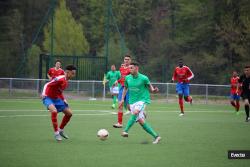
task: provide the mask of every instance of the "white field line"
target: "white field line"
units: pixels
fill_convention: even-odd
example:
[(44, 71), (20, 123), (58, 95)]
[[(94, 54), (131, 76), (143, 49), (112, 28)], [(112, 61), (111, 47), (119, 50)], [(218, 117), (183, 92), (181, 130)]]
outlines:
[[(116, 112), (101, 110), (76, 110), (74, 111), (89, 112), (98, 112), (96, 113), (73, 113), (74, 116), (99, 116), (108, 115), (112, 115), (116, 114)], [(44, 115), (39, 114), (33, 115), (35, 114), (20, 114), (16, 115), (0, 115), (0, 118), (5, 118), (22, 117), (46, 117), (50, 116), (48, 114)], [(187, 111), (187, 113), (224, 113), (222, 112), (227, 113), (227, 112), (228, 111), (220, 111), (216, 110), (218, 111)], [(178, 113), (179, 111), (180, 110), (172, 111), (155, 111), (149, 110), (150, 114), (153, 113)], [(7, 111), (5, 112), (12, 111), (28, 111), (26, 110), (0, 110), (1, 111)], [(36, 111), (45, 111), (43, 110), (28, 110), (33, 112)], [(228, 112), (228, 113), (232, 113), (230, 112)]]

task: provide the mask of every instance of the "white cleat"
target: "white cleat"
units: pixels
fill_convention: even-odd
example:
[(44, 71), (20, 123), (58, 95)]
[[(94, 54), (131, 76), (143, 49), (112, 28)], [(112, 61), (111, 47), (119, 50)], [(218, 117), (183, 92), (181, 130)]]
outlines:
[(62, 138), (60, 134), (58, 133), (59, 134), (55, 134), (55, 139), (58, 141), (62, 141)]
[(184, 113), (180, 113), (179, 115), (180, 117), (184, 116)]
[(153, 144), (158, 144), (160, 142), (161, 138), (159, 135), (157, 138), (156, 136), (156, 138), (153, 142)]
[(122, 128), (122, 124), (118, 123), (117, 123), (112, 126), (115, 128)]
[(128, 137), (128, 133), (123, 131), (121, 135), (121, 136), (126, 137)]

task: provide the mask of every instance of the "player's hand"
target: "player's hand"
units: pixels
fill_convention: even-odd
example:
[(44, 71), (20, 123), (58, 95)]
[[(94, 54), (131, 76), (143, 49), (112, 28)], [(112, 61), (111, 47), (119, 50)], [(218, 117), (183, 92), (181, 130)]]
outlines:
[(154, 87), (153, 92), (155, 93), (159, 92), (159, 88), (158, 87)]
[(119, 103), (119, 108), (123, 106), (124, 100), (121, 100)]

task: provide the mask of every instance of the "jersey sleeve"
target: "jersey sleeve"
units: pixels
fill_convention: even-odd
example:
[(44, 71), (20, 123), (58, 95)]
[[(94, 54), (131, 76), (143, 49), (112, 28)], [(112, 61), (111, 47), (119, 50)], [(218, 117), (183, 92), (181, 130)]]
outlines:
[(173, 81), (177, 80), (177, 78), (176, 67), (173, 73), (172, 79)]
[(47, 74), (50, 76), (51, 76), (52, 72), (52, 68), (50, 68)]
[(110, 73), (108, 72), (106, 76), (106, 79), (109, 80), (110, 78)]
[(150, 85), (150, 81), (148, 77), (146, 75), (144, 79), (144, 84), (146, 85)]
[(194, 77), (194, 75), (192, 71), (190, 70), (191, 69), (187, 67), (187, 79), (190, 80)]
[(125, 77), (124, 87), (125, 86), (127, 89), (128, 87), (127, 77)]

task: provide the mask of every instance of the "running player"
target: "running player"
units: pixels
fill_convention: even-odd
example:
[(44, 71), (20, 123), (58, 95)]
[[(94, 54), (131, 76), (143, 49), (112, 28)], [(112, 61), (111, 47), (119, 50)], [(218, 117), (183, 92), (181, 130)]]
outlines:
[[(118, 84), (119, 82), (121, 86), (119, 90), (118, 99), (119, 103), (122, 99), (122, 93), (123, 93), (125, 77), (130, 74), (129, 66), (131, 62), (131, 56), (129, 55), (125, 55), (124, 58), (124, 62), (120, 68), (120, 71), (121, 77), (118, 81)], [(120, 106), (118, 106), (117, 123), (112, 126), (115, 128), (122, 128), (123, 114), (123, 106), (118, 105)], [(125, 100), (125, 104), (124, 105), (128, 107), (126, 108), (129, 108), (128, 103), (129, 96), (128, 93), (127, 93), (124, 100)]]
[(230, 99), (231, 105), (235, 108), (237, 115), (239, 112), (238, 113), (240, 106), (239, 99), (240, 101), (239, 88), (239, 80), (238, 73), (235, 71), (233, 71), (231, 79), (230, 78), (231, 84), (231, 101)]
[(239, 81), (242, 85), (242, 89), (241, 96), (244, 101), (244, 104), (246, 116), (246, 122), (249, 122), (250, 120), (249, 113), (249, 109), (250, 103), (249, 105), (250, 99), (250, 66), (245, 66), (244, 70), (244, 74), (240, 77)]
[(183, 95), (185, 101), (190, 102), (191, 105), (192, 103), (192, 98), (189, 94), (189, 83), (190, 81), (194, 76), (193, 72), (191, 71), (189, 67), (183, 65), (183, 60), (181, 59), (179, 59), (178, 65), (175, 69), (173, 73), (172, 81), (177, 81), (176, 87), (176, 91), (178, 95), (179, 101), (180, 110), (181, 110), (180, 116), (184, 116), (184, 112)]
[(149, 90), (152, 92), (157, 92), (159, 91), (157, 87), (154, 88), (151, 84), (147, 76), (143, 75), (144, 74), (139, 73), (139, 69), (138, 65), (139, 64), (134, 62), (129, 66), (131, 75), (126, 76), (125, 81), (125, 86), (123, 91), (122, 98), (119, 105), (122, 106), (124, 101), (123, 99), (125, 98), (127, 91), (129, 91), (129, 101), (131, 112), (130, 119), (129, 119), (125, 128), (121, 135), (124, 137), (128, 137), (128, 132), (135, 122), (139, 122), (139, 123), (146, 132), (153, 136), (154, 139), (153, 144), (157, 144), (161, 139), (161, 137), (156, 133), (145, 119), (145, 114), (144, 112), (147, 104), (150, 104), (151, 100), (150, 99), (150, 94)]
[[(68, 140), (68, 136), (64, 133), (64, 128), (68, 122), (69, 122), (72, 115), (72, 111), (69, 107), (66, 100), (63, 95), (63, 91), (67, 88), (68, 84), (68, 80), (72, 79), (75, 76), (76, 72), (76, 67), (72, 65), (68, 65), (65, 71), (65, 75), (61, 75), (57, 77), (56, 77), (49, 82), (45, 84), (43, 90), (42, 95), (42, 99), (43, 103), (51, 113), (51, 119), (54, 130), (55, 139), (58, 141), (62, 141), (62, 137)], [(59, 112), (63, 112), (64, 116), (60, 125), (58, 129), (57, 115)]]
[(62, 75), (64, 75), (64, 71), (65, 70), (61, 69), (61, 61), (60, 60), (56, 60), (55, 63), (55, 67), (50, 68), (47, 74), (47, 76), (49, 79), (50, 80), (51, 80), (56, 77)]
[(109, 83), (110, 92), (112, 96), (113, 101), (112, 108), (115, 108), (117, 99), (117, 96), (119, 92), (118, 82), (117, 82), (120, 77), (121, 77), (121, 75), (119, 71), (116, 71), (116, 68), (114, 64), (112, 65), (111, 66), (111, 70), (107, 73), (106, 78)]

